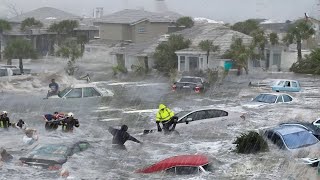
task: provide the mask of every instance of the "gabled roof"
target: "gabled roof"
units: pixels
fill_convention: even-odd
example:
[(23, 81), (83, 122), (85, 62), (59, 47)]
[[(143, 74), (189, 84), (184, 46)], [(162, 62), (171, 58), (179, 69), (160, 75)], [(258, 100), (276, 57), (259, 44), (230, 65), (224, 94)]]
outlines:
[(201, 51), (201, 50), (198, 46), (201, 41), (206, 40), (212, 40), (214, 45), (218, 45), (220, 49), (218, 53), (221, 55), (225, 53), (230, 47), (233, 41), (233, 37), (242, 38), (243, 42), (245, 45), (249, 45), (251, 42), (253, 38), (252, 37), (237, 31), (232, 30), (229, 28), (220, 24), (198, 24), (190, 28), (180, 31), (173, 34), (178, 34), (182, 35), (185, 39), (187, 39), (191, 40), (192, 44), (191, 44), (190, 48), (186, 49), (180, 51), (182, 52), (189, 51)]
[(50, 7), (42, 7), (22, 14), (11, 18), (8, 20), (11, 22), (21, 22), (27, 18), (35, 18), (35, 19), (40, 21), (45, 24), (51, 24), (51, 23), (60, 21), (65, 20), (69, 20), (80, 19), (80, 17), (70, 13), (54, 8)]
[(143, 10), (125, 9), (126, 10), (119, 11), (109, 15), (105, 16), (104, 16), (96, 21), (96, 22), (105, 23), (127, 24), (133, 24), (142, 20), (147, 20), (151, 22), (174, 22), (179, 18), (183, 16), (177, 13), (173, 12), (160, 13), (152, 12), (151, 12)]
[(143, 173), (151, 173), (156, 172), (163, 171), (170, 168), (180, 166), (189, 166), (194, 167), (203, 166), (209, 163), (208, 159), (206, 156), (202, 155), (182, 155), (180, 156), (176, 156), (169, 158), (163, 160), (151, 166), (144, 169), (139, 170), (136, 172)]

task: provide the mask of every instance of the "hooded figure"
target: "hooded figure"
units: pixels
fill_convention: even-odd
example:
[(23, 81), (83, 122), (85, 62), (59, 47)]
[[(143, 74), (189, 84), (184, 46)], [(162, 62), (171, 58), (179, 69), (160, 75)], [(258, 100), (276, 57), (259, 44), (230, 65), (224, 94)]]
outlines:
[(0, 116), (0, 128), (7, 128), (11, 125), (9, 117), (7, 116), (7, 112), (5, 111), (3, 111)]
[[(176, 121), (174, 120), (178, 119), (174, 116), (174, 112), (172, 111), (163, 104), (160, 104), (159, 107), (159, 109), (156, 115), (156, 119), (157, 127), (159, 132), (162, 131), (161, 126), (160, 128), (160, 123), (164, 124), (163, 125), (164, 132), (167, 133), (174, 130), (176, 125)], [(173, 126), (170, 130), (170, 128), (173, 124)]]
[(78, 128), (80, 125), (78, 119), (76, 119), (74, 118), (74, 114), (71, 112), (70, 111), (67, 115), (67, 117), (65, 119), (61, 120), (62, 127), (62, 131), (65, 132), (73, 132), (73, 128), (76, 127)]
[(128, 126), (126, 125), (122, 125), (120, 130), (115, 128), (109, 127), (108, 131), (113, 135), (112, 144), (115, 145), (121, 149), (126, 149), (124, 145), (124, 143), (128, 140), (134, 141), (134, 142), (142, 144), (142, 142), (141, 142), (135, 138), (130, 135), (127, 131), (128, 130)]

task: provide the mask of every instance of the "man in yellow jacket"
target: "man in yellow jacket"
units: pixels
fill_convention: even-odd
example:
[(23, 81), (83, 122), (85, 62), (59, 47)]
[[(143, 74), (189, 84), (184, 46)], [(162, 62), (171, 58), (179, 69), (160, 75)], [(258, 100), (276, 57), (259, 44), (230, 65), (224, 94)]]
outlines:
[[(159, 107), (159, 109), (156, 115), (156, 120), (158, 131), (161, 132), (162, 130), (160, 126), (160, 123), (164, 124), (163, 125), (164, 132), (167, 133), (174, 130), (176, 125), (176, 120), (178, 119), (174, 116), (174, 112), (172, 111), (163, 104), (160, 104)], [(170, 128), (173, 124), (173, 126), (170, 130)]]

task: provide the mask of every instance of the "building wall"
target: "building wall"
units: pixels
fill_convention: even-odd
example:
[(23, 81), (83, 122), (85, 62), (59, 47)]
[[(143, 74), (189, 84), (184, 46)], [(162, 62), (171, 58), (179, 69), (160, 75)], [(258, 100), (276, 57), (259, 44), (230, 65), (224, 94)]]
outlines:
[(154, 38), (160, 35), (165, 34), (169, 31), (168, 30), (169, 23), (150, 23), (149, 21), (145, 21), (132, 26), (132, 41), (135, 42), (145, 42)]
[[(281, 70), (284, 71), (289, 71), (289, 70), (293, 63), (297, 62), (297, 51), (282, 51), (281, 56)], [(302, 56), (304, 57), (306, 55), (312, 53), (308, 50), (302, 50)]]
[(99, 25), (100, 39), (111, 40), (125, 40), (123, 34), (124, 30), (122, 29), (125, 28), (122, 24), (101, 24)]

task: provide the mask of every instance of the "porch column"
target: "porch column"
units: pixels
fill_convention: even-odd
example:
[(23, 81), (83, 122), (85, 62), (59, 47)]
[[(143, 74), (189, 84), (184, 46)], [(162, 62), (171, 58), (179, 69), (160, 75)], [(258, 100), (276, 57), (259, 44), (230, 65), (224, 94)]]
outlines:
[(180, 55), (178, 55), (178, 71), (180, 72), (181, 71), (181, 67), (179, 66), (181, 66), (180, 62), (181, 58), (180, 60)]
[(273, 69), (273, 57), (274, 53), (272, 48), (270, 51), (269, 64), (269, 70), (271, 67), (272, 71), (273, 71), (272, 67)]
[(189, 60), (189, 56), (186, 55), (185, 58), (185, 71), (188, 71), (186, 72), (190, 71), (189, 66), (190, 61)]

